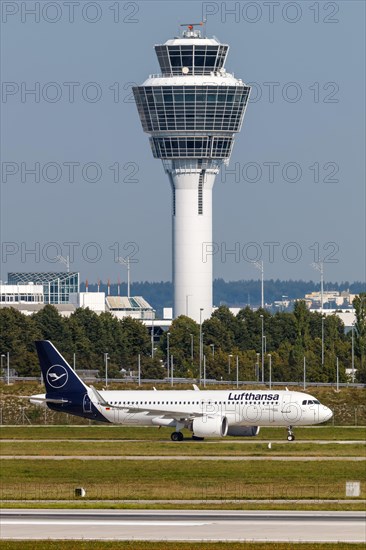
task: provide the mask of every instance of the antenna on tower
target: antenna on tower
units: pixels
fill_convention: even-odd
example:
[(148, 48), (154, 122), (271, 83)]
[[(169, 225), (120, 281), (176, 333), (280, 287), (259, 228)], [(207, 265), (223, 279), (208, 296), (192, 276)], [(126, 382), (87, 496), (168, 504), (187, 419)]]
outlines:
[(187, 27), (188, 30), (184, 31), (183, 32), (183, 37), (188, 38), (200, 38), (201, 34), (200, 30), (196, 30), (193, 28), (200, 26), (204, 26), (204, 22), (200, 21), (202, 22), (197, 23), (193, 23), (183, 24), (179, 25), (182, 27)]

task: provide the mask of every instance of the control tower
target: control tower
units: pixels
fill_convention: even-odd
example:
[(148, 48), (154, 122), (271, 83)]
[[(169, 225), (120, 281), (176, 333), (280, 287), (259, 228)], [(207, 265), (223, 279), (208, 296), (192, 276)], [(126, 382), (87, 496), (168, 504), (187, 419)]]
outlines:
[(144, 131), (150, 135), (150, 143), (154, 157), (161, 159), (172, 189), (172, 201), (174, 316), (187, 315), (198, 322), (211, 316), (212, 310), (212, 193), (214, 182), (222, 163), (228, 164), (233, 146), (235, 133), (240, 131), (251, 88), (224, 69), (229, 46), (218, 42), (216, 38), (203, 37), (196, 24), (186, 25), (181, 37), (168, 40), (165, 44), (154, 46), (162, 73), (158, 75), (152, 75), (140, 86), (132, 88)]

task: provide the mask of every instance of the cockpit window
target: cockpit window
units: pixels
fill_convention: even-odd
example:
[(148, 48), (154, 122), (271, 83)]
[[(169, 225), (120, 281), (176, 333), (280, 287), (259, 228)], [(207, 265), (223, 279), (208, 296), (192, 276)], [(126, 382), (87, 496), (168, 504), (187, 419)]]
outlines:
[(313, 403), (315, 404), (319, 404), (321, 403), (317, 400), (314, 400)]
[(307, 404), (307, 400), (304, 400), (302, 403), (302, 405), (306, 405)]

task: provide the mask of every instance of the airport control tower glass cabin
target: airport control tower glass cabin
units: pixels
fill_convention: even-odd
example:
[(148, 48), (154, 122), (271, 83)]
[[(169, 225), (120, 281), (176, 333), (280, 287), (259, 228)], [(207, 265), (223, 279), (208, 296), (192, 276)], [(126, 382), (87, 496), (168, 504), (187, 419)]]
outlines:
[(171, 184), (172, 198), (174, 316), (187, 315), (198, 322), (211, 316), (212, 310), (212, 195), (213, 183), (222, 163), (228, 163), (232, 151), (235, 133), (240, 131), (251, 88), (224, 69), (229, 46), (218, 42), (217, 38), (205, 38), (194, 25), (188, 25), (181, 37), (168, 40), (164, 45), (156, 45), (155, 49), (161, 69), (161, 75), (152, 75), (140, 86), (132, 88), (144, 131), (151, 135), (150, 141), (154, 157), (161, 159)]

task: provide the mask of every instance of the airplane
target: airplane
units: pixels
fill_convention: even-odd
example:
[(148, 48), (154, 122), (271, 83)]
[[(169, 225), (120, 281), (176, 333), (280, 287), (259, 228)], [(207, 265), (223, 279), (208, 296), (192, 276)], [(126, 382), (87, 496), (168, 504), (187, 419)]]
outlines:
[(183, 441), (181, 430), (185, 427), (193, 433), (193, 439), (201, 440), (207, 437), (219, 437), (232, 436), (245, 437), (258, 435), (261, 426), (283, 426), (287, 428), (287, 439), (292, 442), (295, 438), (292, 426), (305, 426), (319, 424), (329, 420), (333, 415), (332, 411), (310, 395), (302, 392), (283, 390), (201, 390), (196, 386), (191, 390), (132, 390), (98, 390), (91, 386), (86, 385), (49, 340), (41, 340), (35, 342), (46, 393), (29, 396), (30, 402), (50, 409), (101, 422), (131, 426), (147, 426), (170, 427), (174, 429), (171, 435), (172, 441)]

